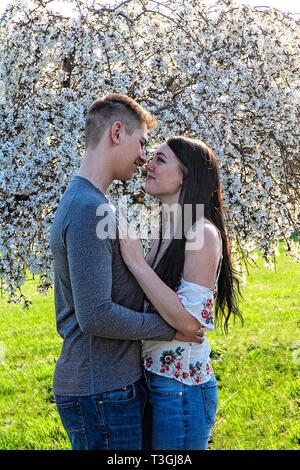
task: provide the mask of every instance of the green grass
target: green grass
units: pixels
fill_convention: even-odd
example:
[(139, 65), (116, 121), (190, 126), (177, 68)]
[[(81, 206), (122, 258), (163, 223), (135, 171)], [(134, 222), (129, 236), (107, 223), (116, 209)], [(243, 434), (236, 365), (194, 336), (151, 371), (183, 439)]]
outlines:
[(7, 304), (4, 297), (0, 301), (1, 320), (0, 337), (5, 354), (3, 361), (0, 365), (0, 449), (63, 449), (70, 448), (64, 431), (61, 426), (54, 402), (54, 398), (52, 390), (52, 380), (55, 362), (59, 354), (61, 340), (55, 330), (55, 315), (53, 295), (53, 289), (47, 296), (36, 294), (35, 289), (36, 281), (27, 281), (26, 292), (31, 298), (33, 304), (29, 310), (23, 310), (21, 305)]
[[(275, 273), (263, 267), (262, 261), (258, 260), (258, 267), (251, 269), (247, 284), (243, 290), (245, 300), (241, 304), (245, 324), (243, 328), (238, 321), (232, 325), (227, 336), (219, 332), (210, 334), (214, 369), (219, 385), (219, 406), (210, 444), (212, 450), (224, 449), (243, 450), (255, 449), (262, 450), (299, 450), (300, 431), (297, 422), (297, 404), (299, 405), (299, 370), (300, 357), (299, 324), (299, 266), (289, 262), (287, 258), (280, 255)], [(29, 310), (23, 310), (21, 305), (7, 304), (4, 295), (0, 301), (0, 449), (36, 449), (41, 450), (70, 449), (69, 442), (59, 420), (52, 391), (52, 380), (55, 363), (61, 347), (61, 340), (56, 332), (53, 289), (46, 296), (37, 294), (35, 290), (36, 281), (27, 281), (25, 290), (33, 302)]]
[(219, 333), (211, 335), (210, 342), (214, 355), (218, 358), (212, 362), (219, 387), (219, 406), (216, 423), (213, 431), (211, 449), (249, 450), (254, 449), (264, 450), (299, 449), (300, 431), (297, 416), (299, 403), (299, 365), (300, 361), (299, 312), (299, 293), (300, 287), (299, 266), (290, 262), (281, 253), (275, 273), (264, 268), (261, 260), (258, 261), (259, 268), (252, 268), (243, 292), (245, 300), (241, 304), (244, 320), (244, 328), (238, 321), (229, 329), (229, 335), (225, 337)]

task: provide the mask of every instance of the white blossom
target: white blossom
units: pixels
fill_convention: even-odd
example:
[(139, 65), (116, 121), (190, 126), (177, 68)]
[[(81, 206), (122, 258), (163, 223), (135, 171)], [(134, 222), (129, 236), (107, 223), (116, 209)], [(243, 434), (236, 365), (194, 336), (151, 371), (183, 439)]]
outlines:
[[(84, 149), (84, 125), (87, 108), (93, 100), (111, 91), (127, 93), (157, 117), (159, 127), (150, 133), (149, 146), (152, 150), (171, 134), (182, 134), (201, 139), (211, 147), (219, 163), (226, 211), (226, 220), (235, 264), (241, 271), (241, 279), (245, 280), (245, 263), (256, 256), (255, 249), (260, 249), (268, 266), (277, 258), (279, 240), (285, 240), (288, 255), (293, 260), (299, 259), (299, 246), (289, 237), (297, 228), (299, 186), (296, 167), (299, 154), (299, 123), (300, 69), (298, 56), (299, 40), (299, 23), (276, 10), (256, 11), (250, 7), (220, 0), (209, 10), (201, 0), (170, 0), (164, 5), (150, 0), (121, 2), (110, 8), (82, 0), (74, 1), (72, 17), (66, 17), (51, 10), (47, 3), (36, 0), (25, 2), (16, 0), (0, 18), (0, 79), (2, 92), (0, 102), (0, 274), (2, 285), (12, 300), (28, 302), (21, 290), (27, 270), (40, 276), (39, 290), (44, 293), (53, 283), (53, 262), (49, 246), (49, 236), (54, 215), (60, 198), (80, 164)], [(110, 196), (115, 203), (127, 194), (134, 210), (128, 214), (129, 220), (139, 220), (141, 227), (150, 215), (154, 199), (143, 192), (143, 175), (141, 171), (127, 183), (114, 182), (110, 188)], [(141, 202), (148, 209), (138, 218), (137, 211)]]

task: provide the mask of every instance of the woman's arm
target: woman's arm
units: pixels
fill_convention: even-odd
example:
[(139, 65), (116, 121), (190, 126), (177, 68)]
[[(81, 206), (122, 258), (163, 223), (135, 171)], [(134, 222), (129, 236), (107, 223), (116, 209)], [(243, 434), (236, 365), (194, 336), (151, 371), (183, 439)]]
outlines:
[[(166, 322), (184, 334), (190, 334), (201, 328), (200, 324), (182, 305), (176, 293), (165, 284), (156, 274), (144, 259), (142, 246), (136, 235), (123, 219), (120, 223), (120, 233), (124, 238), (120, 240), (120, 245), (123, 258), (129, 269), (133, 274), (149, 300)], [(213, 283), (214, 279), (211, 274), (213, 270), (213, 266), (217, 264), (217, 254), (219, 241), (215, 242), (215, 235), (209, 227), (208, 231), (204, 229), (204, 242), (203, 247), (192, 250), (186, 250), (186, 259), (184, 267), (184, 279), (190, 282), (201, 283), (203, 285), (210, 283), (209, 288)]]

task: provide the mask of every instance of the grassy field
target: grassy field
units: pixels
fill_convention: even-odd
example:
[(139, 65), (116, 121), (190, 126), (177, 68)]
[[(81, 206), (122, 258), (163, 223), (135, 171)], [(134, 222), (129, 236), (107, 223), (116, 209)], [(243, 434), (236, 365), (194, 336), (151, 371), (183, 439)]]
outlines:
[[(241, 305), (245, 323), (243, 328), (238, 322), (230, 327), (229, 336), (213, 332), (209, 339), (212, 347), (213, 365), (219, 386), (219, 407), (210, 445), (211, 450), (298, 450), (300, 437), (299, 425), (297, 421), (299, 401), (299, 369), (300, 358), (299, 317), (299, 266), (291, 263), (281, 254), (275, 273), (268, 271), (260, 260), (257, 267), (251, 269), (247, 284), (243, 290), (245, 300)], [(43, 450), (70, 449), (69, 442), (59, 420), (52, 391), (52, 379), (55, 363), (61, 347), (61, 338), (56, 334), (53, 291), (46, 296), (35, 293), (35, 281), (27, 281), (25, 292), (31, 295), (32, 305), (28, 312), (18, 305), (7, 304), (4, 295), (0, 301), (0, 449), (32, 449)]]

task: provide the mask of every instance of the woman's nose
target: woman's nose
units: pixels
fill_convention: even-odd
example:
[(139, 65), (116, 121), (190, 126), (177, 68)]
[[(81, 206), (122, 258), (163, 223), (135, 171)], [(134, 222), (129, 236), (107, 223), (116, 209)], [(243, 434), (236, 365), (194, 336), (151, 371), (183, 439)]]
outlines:
[(153, 160), (150, 160), (145, 166), (146, 170), (148, 170), (153, 171)]

